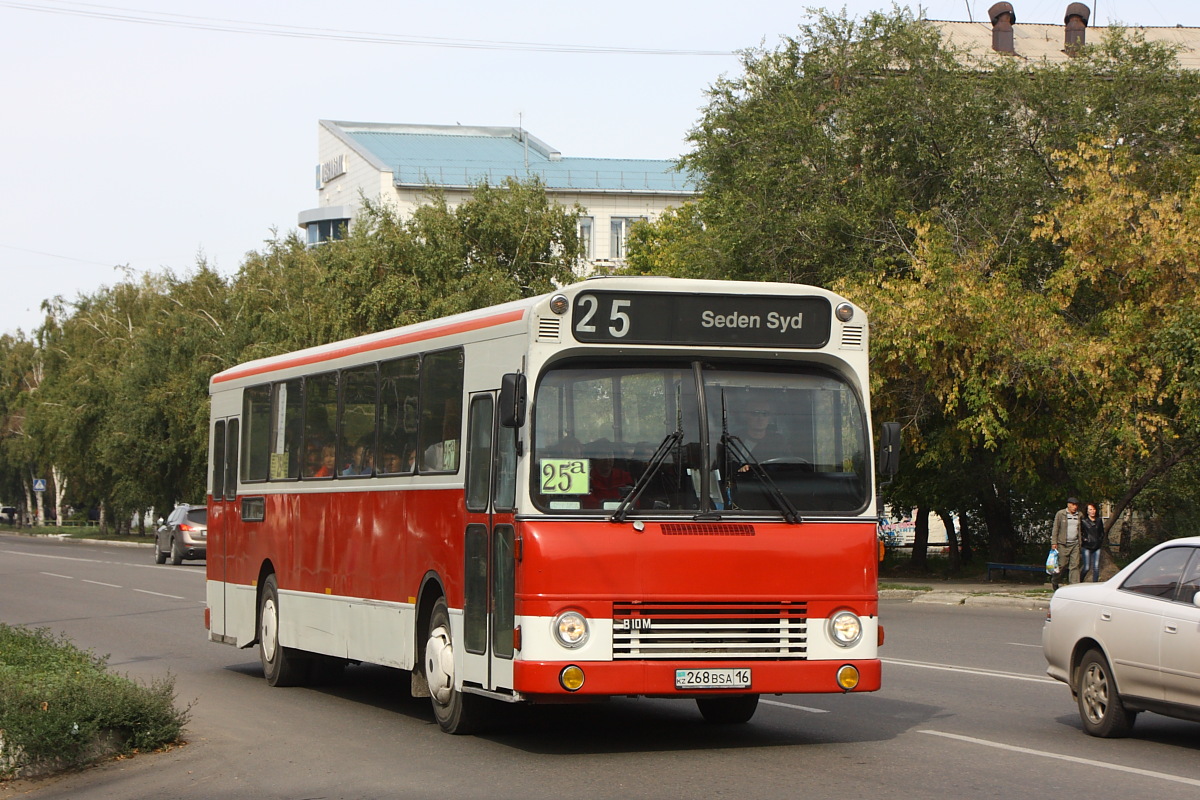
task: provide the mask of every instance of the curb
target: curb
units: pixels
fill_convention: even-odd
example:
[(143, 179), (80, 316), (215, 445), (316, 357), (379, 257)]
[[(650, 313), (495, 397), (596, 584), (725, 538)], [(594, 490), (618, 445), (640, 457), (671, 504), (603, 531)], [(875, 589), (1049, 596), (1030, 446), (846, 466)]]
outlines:
[(1032, 610), (1049, 608), (1049, 598), (1022, 594), (994, 593), (982, 594), (946, 591), (889, 590), (880, 588), (879, 593), (880, 600), (889, 600), (906, 601), (916, 604), (924, 604), (954, 606), (995, 607), (1023, 608)]
[(67, 534), (41, 534), (12, 531), (1, 531), (6, 534), (30, 538), (37, 538), (96, 546), (112, 546), (121, 547), (152, 548), (154, 545), (153, 536), (147, 537), (150, 541), (142, 542), (131, 542), (95, 539), (75, 538)]

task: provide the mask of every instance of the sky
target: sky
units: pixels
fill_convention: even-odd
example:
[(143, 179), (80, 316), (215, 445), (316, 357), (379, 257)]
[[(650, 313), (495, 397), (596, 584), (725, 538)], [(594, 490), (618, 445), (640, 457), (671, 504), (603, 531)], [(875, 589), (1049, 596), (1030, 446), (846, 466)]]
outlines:
[[(33, 332), (43, 321), (42, 302), (50, 297), (74, 298), (148, 272), (190, 273), (201, 258), (225, 275), (235, 275), (246, 254), (297, 228), (297, 214), (319, 203), (314, 183), (318, 120), (523, 127), (568, 157), (677, 158), (706, 103), (706, 90), (723, 75), (739, 75), (738, 50), (773, 46), (797, 31), (812, 3), (777, 0), (659, 0), (632, 5), (587, 4), (553, 0), (420, 0), (204, 0), (108, 0), (121, 5), (53, 0), (0, 1), (0, 74), (6, 75), (0, 143), (0, 333)], [(1200, 26), (1198, 0), (1090, 0), (1093, 25)], [(921, 5), (928, 19), (984, 22), (993, 0), (929, 0)], [(1068, 0), (1012, 0), (1019, 22), (1061, 24)], [(848, 0), (823, 6), (855, 15), (893, 8), (890, 0)]]

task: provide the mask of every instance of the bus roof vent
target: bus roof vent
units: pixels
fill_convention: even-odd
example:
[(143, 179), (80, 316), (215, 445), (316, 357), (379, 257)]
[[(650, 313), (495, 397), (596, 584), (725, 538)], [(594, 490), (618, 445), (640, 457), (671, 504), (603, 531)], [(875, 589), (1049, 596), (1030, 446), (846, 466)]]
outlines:
[(561, 319), (558, 317), (538, 317), (538, 323), (537, 340), (547, 342), (560, 342), (561, 330)]
[(860, 325), (845, 325), (842, 330), (841, 349), (860, 350), (864, 349), (865, 339), (865, 328)]

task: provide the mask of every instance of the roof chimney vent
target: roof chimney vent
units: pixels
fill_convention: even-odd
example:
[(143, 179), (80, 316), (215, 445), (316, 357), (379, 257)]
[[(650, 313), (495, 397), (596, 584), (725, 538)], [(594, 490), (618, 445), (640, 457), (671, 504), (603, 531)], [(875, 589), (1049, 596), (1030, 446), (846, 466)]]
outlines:
[(1090, 9), (1084, 3), (1072, 2), (1067, 7), (1064, 21), (1066, 26), (1065, 39), (1065, 51), (1070, 55), (1074, 56), (1086, 43), (1086, 29), (1090, 16)]
[(1013, 26), (1017, 19), (1012, 4), (1008, 2), (998, 2), (991, 6), (988, 13), (993, 27), (992, 32), (992, 49), (1002, 53), (1015, 54)]

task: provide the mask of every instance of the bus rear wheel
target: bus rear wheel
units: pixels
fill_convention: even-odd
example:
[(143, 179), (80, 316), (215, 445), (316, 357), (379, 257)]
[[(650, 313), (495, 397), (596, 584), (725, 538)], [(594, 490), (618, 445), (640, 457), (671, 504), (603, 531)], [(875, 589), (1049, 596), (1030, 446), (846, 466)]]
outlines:
[(759, 700), (759, 694), (728, 696), (705, 698), (697, 698), (696, 702), (702, 715), (707, 722), (714, 724), (739, 724), (748, 722), (755, 714)]
[(279, 641), (279, 630), (280, 624), (277, 579), (273, 573), (264, 580), (260, 602), (259, 617), (259, 635), (260, 657), (265, 677), (269, 685), (278, 687), (300, 685), (305, 681), (308, 664), (295, 649), (282, 646)]
[(439, 598), (435, 604), (430, 618), (428, 638), (425, 645), (423, 665), (435, 718), (443, 731), (453, 734), (470, 734), (480, 729), (486, 718), (486, 699), (476, 695), (465, 694), (456, 688), (454, 645), (447, 604), (444, 598)]

